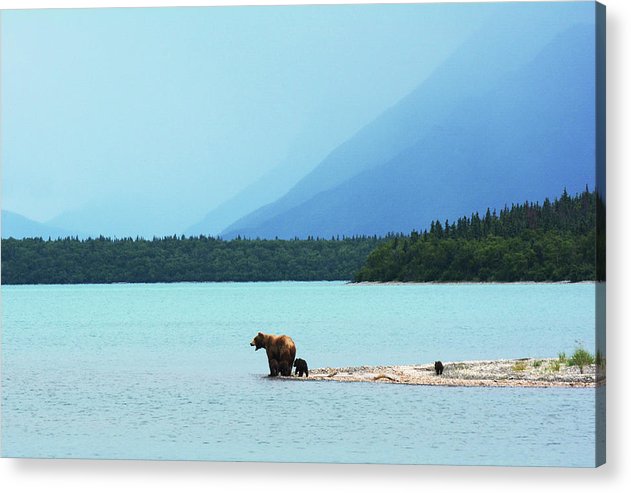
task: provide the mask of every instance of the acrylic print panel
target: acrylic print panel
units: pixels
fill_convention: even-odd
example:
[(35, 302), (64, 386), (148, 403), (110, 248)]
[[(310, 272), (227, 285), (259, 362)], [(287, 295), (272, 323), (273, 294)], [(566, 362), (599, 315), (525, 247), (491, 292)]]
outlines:
[(604, 7), (593, 2), (493, 3), (2, 11), (2, 455), (7, 457), (595, 467), (605, 462), (605, 319)]

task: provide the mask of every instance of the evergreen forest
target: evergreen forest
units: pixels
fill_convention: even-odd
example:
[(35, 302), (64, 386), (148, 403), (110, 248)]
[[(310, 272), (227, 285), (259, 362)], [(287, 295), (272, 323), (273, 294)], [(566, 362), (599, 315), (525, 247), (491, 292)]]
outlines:
[(583, 193), (572, 197), (565, 190), (560, 198), (553, 201), (547, 199), (541, 204), (527, 202), (506, 207), (498, 213), (487, 209), (485, 214), (475, 213), (452, 222), (433, 221), (429, 229), (422, 232), (412, 231), (410, 235), (394, 237), (380, 245), (370, 254), (365, 264), (354, 276), (354, 281), (480, 282), (551, 281), (605, 280), (605, 207), (598, 194), (587, 189)]
[(499, 211), (487, 209), (485, 214), (476, 213), (453, 221), (433, 221), (427, 230), (383, 237), (367, 236), (324, 239), (314, 238), (286, 240), (236, 239), (227, 241), (218, 238), (174, 236), (153, 239), (131, 238), (114, 239), (102, 237), (85, 239), (74, 237), (53, 240), (40, 238), (6, 239), (2, 241), (2, 284), (45, 284), (189, 282), (226, 281), (309, 281), (320, 280), (447, 282), (580, 281), (605, 279), (605, 208), (597, 193), (587, 190), (572, 197), (565, 191), (558, 199), (535, 203), (514, 204)]
[(350, 280), (381, 240), (374, 237), (361, 237), (336, 239), (276, 240), (250, 240), (238, 239), (226, 241), (210, 237), (172, 237), (148, 239), (112, 239), (102, 237), (84, 240), (70, 238), (54, 240), (30, 239), (8, 239), (2, 241), (2, 284), (58, 284), (127, 282), (131, 283), (229, 281), (279, 281)]

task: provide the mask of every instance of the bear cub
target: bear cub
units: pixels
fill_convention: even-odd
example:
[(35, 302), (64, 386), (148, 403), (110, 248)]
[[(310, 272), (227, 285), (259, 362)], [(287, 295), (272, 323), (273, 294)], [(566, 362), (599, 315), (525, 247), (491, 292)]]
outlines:
[(434, 365), (434, 370), (435, 368), (436, 375), (442, 375), (443, 373), (444, 366), (441, 361), (436, 361)]
[(295, 375), (302, 377), (304, 372), (305, 377), (308, 377), (308, 369), (307, 362), (303, 359), (297, 358), (295, 361), (293, 366), (296, 368)]

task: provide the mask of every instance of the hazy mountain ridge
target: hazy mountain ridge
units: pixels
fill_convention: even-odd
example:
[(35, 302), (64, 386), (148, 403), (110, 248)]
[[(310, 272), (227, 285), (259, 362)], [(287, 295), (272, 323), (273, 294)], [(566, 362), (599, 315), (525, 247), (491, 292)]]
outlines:
[[(484, 210), (490, 205), (499, 208), (506, 204), (553, 195), (564, 187), (573, 192), (582, 190), (586, 184), (593, 186), (595, 158), (593, 26), (573, 26), (548, 43), (529, 62), (482, 81), (476, 91), (458, 99), (459, 104), (446, 114), (424, 122), (417, 141), (380, 166), (370, 166), (338, 185), (314, 194), (309, 200), (250, 225), (243, 219), (225, 231), (227, 237), (304, 237), (308, 235), (327, 237), (339, 234), (381, 234), (424, 228), (435, 217), (454, 217), (472, 210)], [(480, 62), (480, 74), (488, 69), (489, 60)], [(279, 210), (279, 204), (271, 204), (266, 211)], [(414, 99), (407, 97), (400, 104), (409, 104)], [(407, 110), (401, 109), (405, 121)], [(392, 119), (392, 108), (386, 118)]]
[(285, 159), (277, 166), (247, 186), (231, 198), (215, 207), (198, 222), (189, 227), (183, 232), (187, 235), (196, 235), (215, 236), (220, 234), (222, 230), (242, 217), (247, 215), (259, 208), (275, 201), (286, 193), (321, 161), (321, 151), (319, 151), (317, 143), (313, 143), (309, 132), (305, 130), (297, 138)]
[(52, 238), (53, 239), (74, 236), (74, 233), (60, 228), (53, 227), (37, 221), (28, 218), (20, 214), (7, 210), (2, 210), (1, 216), (2, 222), (1, 226), (2, 234), (2, 238), (13, 238), (17, 239), (42, 237), (44, 239)]

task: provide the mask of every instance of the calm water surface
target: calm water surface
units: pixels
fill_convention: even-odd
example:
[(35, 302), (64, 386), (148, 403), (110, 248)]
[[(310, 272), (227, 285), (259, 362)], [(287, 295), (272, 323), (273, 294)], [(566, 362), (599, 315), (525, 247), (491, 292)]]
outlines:
[(448, 388), (376, 384), (269, 380), (265, 352), (255, 352), (248, 344), (257, 331), (289, 334), (295, 340), (299, 355), (312, 367), (375, 364), (405, 364), (455, 360), (527, 357), (555, 357), (559, 351), (570, 352), (580, 340), (589, 351), (594, 351), (594, 284), (347, 285), (343, 283), (230, 283), (126, 285), (2, 286), (2, 456), (19, 457), (115, 458), (459, 464), (594, 466), (595, 389)]

